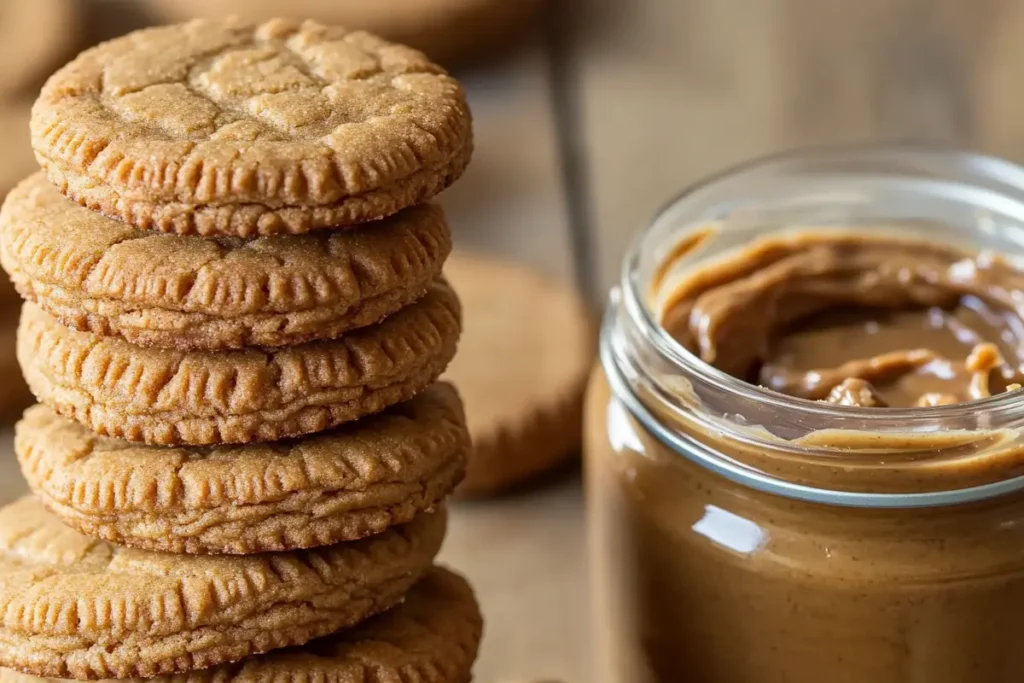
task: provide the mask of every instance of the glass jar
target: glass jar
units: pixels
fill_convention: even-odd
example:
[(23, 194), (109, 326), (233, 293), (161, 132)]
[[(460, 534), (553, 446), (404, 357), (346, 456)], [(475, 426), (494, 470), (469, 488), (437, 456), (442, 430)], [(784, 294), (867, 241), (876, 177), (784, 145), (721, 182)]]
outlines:
[[(659, 323), (673, 277), (762, 235), (800, 225), (820, 230), (923, 231), (929, 239), (1024, 256), (1024, 170), (998, 159), (918, 148), (838, 148), (770, 158), (726, 173), (684, 193), (660, 214), (626, 257), (620, 285), (612, 291), (602, 330), (600, 365), (593, 374), (586, 410), (585, 447), (598, 658), (604, 683), (1015, 683), (1024, 681), (1024, 402), (1020, 391), (958, 405), (884, 410), (831, 405), (780, 395), (739, 380), (704, 363), (673, 339)], [(683, 253), (678, 246), (711, 222), (718, 230), (697, 252)], [(841, 450), (828, 435), (845, 434)]]

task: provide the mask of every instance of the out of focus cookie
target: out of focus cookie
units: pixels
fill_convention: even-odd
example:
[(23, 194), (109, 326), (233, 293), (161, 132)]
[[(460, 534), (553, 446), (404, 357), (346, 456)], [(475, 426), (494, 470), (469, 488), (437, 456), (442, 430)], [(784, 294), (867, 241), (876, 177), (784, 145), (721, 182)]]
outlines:
[(292, 0), (285, 5), (275, 0), (150, 0), (157, 13), (166, 20), (178, 21), (197, 16), (222, 16), (236, 14), (252, 20), (262, 21), (285, 13), (296, 16), (307, 16), (322, 21), (368, 31), (393, 41), (411, 46), (446, 64), (486, 58), (508, 46), (529, 27), (531, 21), (539, 15), (541, 0)]
[(457, 492), (464, 496), (478, 496), (496, 493), (551, 469), (577, 455), (581, 438), (582, 397), (588, 373), (594, 359), (596, 337), (591, 315), (580, 296), (570, 287), (522, 265), (481, 255), (454, 253), (445, 266), (445, 275), (462, 300), (464, 325), (459, 352), (445, 374), (462, 394), (474, 449), (466, 477)]

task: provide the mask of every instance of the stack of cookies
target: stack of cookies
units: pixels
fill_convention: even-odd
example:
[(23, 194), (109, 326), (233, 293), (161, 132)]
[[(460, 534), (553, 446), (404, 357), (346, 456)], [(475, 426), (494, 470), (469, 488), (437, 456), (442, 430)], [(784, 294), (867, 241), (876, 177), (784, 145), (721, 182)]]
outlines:
[(432, 565), (445, 533), (444, 501), (464, 475), (470, 444), (461, 402), (452, 386), (436, 381), (453, 357), (461, 327), (459, 300), (440, 274), (451, 245), (444, 216), (429, 200), (460, 176), (472, 151), (470, 117), (459, 85), (420, 53), (362, 33), (307, 22), (211, 20), (144, 30), (88, 50), (49, 79), (32, 111), (32, 143), (43, 170), (14, 188), (0, 213), (0, 258), (25, 302), (19, 330), (18, 358), (30, 388), (42, 404), (29, 409), (15, 431), (17, 457), (34, 494), (0, 510), (0, 662), (2, 679), (186, 676), (175, 681), (429, 681), (463, 683), (469, 679), (481, 632), (480, 612), (464, 579)]

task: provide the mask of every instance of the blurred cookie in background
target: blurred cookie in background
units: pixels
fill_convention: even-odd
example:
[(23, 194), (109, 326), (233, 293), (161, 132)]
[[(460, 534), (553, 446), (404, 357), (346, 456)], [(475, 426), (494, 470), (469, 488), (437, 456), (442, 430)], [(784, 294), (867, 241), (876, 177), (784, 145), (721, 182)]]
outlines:
[(570, 286), (546, 277), (526, 266), (488, 256), (455, 252), (445, 266), (444, 273), (461, 298), (463, 309), (463, 332), (458, 351), (445, 376), (456, 385), (463, 399), (474, 447), (466, 478), (456, 493), (462, 497), (476, 497), (495, 494), (540, 475), (577, 456), (580, 448), (582, 400), (585, 384), (596, 354), (596, 331), (592, 316), (581, 298)]
[(9, 97), (13, 94), (33, 94), (49, 74), (64, 58), (77, 49), (77, 0), (0, 0), (0, 97)]
[(542, 0), (291, 0), (284, 2), (277, 0), (147, 0), (155, 19), (166, 22), (184, 21), (193, 17), (235, 15), (254, 20), (264, 20), (280, 16), (303, 17), (365, 30), (387, 39), (422, 50), (434, 59), (448, 65), (490, 58), (511, 46), (527, 32), (533, 20), (538, 17)]
[[(34, 401), (22, 379), (15, 353), (15, 341), (21, 301), (6, 274), (0, 273), (0, 377), (5, 378), (0, 385), (0, 420), (10, 421), (20, 416), (20, 411)], [(31, 104), (27, 102), (0, 104), (0, 200), (19, 182), (38, 168), (30, 145), (29, 122)], [(0, 13), (0, 24), (7, 19)], [(7, 64), (0, 64), (0, 69), (5, 68)], [(14, 0), (0, 0), (4, 3)]]

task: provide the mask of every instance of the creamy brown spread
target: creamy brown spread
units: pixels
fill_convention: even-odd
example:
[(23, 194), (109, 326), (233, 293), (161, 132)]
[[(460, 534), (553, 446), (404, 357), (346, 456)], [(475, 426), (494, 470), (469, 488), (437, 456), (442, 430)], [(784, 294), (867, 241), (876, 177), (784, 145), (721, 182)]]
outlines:
[(618, 412), (600, 375), (589, 391), (586, 438), (588, 515), (600, 681), (610, 683), (1017, 683), (1024, 680), (1024, 650), (1019, 645), (1020, 607), (1024, 602), (1024, 523), (1020, 522), (1024, 498), (1019, 494), (974, 505), (903, 510), (879, 510), (816, 505), (756, 491), (724, 479), (676, 453)]
[[(605, 377), (598, 371), (589, 393), (585, 450), (601, 670), (609, 683), (911, 683), (1015, 683), (1024, 680), (1024, 650), (1019, 645), (1020, 607), (1024, 602), (1024, 494), (1018, 492), (972, 504), (900, 509), (824, 505), (767, 493), (725, 478), (670, 448), (612, 398)], [(898, 236), (822, 231), (769, 236), (714, 262), (688, 267), (668, 285), (671, 262), (655, 275), (657, 290), (672, 292), (662, 306), (664, 327), (697, 356), (734, 377), (789, 395), (843, 406), (910, 407), (960, 403), (1020, 388), (1024, 363), (1024, 269), (1006, 258)], [(678, 382), (692, 411), (665, 411), (664, 424), (746, 469), (810, 487), (876, 493), (915, 493), (960, 489), (1024, 475), (1021, 438), (1017, 430), (956, 429), (896, 432), (873, 429), (877, 421), (850, 414), (854, 427), (816, 429), (789, 442), (771, 430), (778, 425), (747, 422), (717, 429), (695, 419), (702, 399)], [(667, 260), (692, 256), (708, 232), (688, 238)]]
[(915, 239), (822, 231), (769, 236), (725, 258), (689, 273), (676, 286), (665, 308), (664, 325), (677, 339), (705, 361), (734, 376), (787, 395), (845, 405), (871, 407), (922, 407), (964, 402), (1001, 393), (1024, 381), (1024, 273), (1010, 262), (990, 253), (972, 254), (952, 247)]

